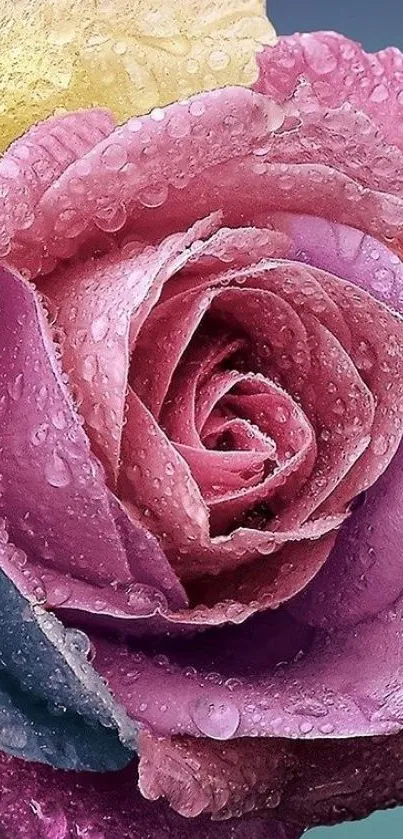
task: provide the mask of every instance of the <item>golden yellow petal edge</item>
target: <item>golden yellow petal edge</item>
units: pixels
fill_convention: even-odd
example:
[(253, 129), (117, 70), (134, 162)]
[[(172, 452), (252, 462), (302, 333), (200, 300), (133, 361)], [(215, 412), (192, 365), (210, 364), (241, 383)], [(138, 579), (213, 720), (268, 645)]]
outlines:
[(33, 124), (61, 109), (73, 110), (80, 107), (101, 106), (110, 108), (121, 121), (197, 92), (231, 84), (251, 85), (257, 77), (256, 53), (265, 45), (276, 43), (275, 31), (266, 16), (263, 0), (123, 0), (0, 0), (0, 151)]

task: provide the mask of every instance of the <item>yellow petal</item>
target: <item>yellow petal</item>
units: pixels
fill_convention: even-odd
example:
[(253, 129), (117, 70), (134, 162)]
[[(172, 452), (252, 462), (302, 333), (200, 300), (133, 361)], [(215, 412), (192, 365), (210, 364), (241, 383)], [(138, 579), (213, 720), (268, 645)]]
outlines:
[(98, 105), (111, 108), (120, 121), (199, 91), (230, 84), (250, 85), (257, 77), (256, 53), (263, 45), (275, 43), (275, 33), (265, 14), (263, 0), (0, 0), (0, 150), (34, 123), (58, 110)]

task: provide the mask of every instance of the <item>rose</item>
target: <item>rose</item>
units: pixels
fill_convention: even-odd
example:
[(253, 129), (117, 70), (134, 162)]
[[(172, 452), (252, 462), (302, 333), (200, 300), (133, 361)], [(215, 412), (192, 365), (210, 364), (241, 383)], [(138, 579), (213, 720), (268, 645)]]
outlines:
[[(133, 790), (137, 769), (131, 764), (114, 808), (101, 794), (120, 782), (69, 778), (66, 790), (54, 792), (59, 777), (37, 766), (27, 778), (25, 766), (4, 757), (4, 778), (25, 778), (32, 811), (25, 798), (2, 819), (8, 831), (27, 819), (31, 829), (101, 830), (104, 817), (108, 837), (131, 835), (133, 820), (150, 819), (150, 829), (213, 836), (255, 836), (267, 829), (259, 819), (216, 828), (203, 819), (207, 813), (219, 818), (271, 811), (271, 835), (293, 835), (278, 819), (302, 826), (362, 815), (401, 799), (399, 512), (402, 366), (400, 150), (399, 53), (390, 50), (372, 60), (339, 35), (286, 38), (262, 57), (258, 94), (234, 88), (201, 95), (115, 129), (104, 112), (85, 112), (45, 122), (9, 149), (2, 162), (1, 238), (5, 267), (0, 288), (2, 308), (2, 568), (13, 585), (4, 599), (2, 657), (11, 677), (57, 708), (58, 717), (35, 710), (36, 742), (30, 741), (20, 715), (33, 713), (19, 697), (3, 749), (65, 768), (115, 768), (128, 758), (112, 735), (84, 727), (82, 714), (118, 729), (122, 742), (138, 749), (140, 790), (152, 800), (164, 795), (181, 815), (201, 817), (192, 827), (174, 822), (159, 805), (141, 807)], [(48, 149), (60, 149), (60, 139), (69, 144), (66, 156), (49, 164)], [(91, 635), (62, 629), (42, 607)], [(50, 726), (52, 747), (41, 753), (41, 736)]]

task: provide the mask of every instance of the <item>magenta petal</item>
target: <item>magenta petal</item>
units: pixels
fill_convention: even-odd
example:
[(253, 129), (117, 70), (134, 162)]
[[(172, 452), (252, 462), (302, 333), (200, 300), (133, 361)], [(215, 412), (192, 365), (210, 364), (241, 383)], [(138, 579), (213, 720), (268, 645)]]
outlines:
[[(110, 137), (102, 141), (53, 182), (36, 207), (29, 233), (29, 247), (35, 254), (39, 272), (44, 259), (51, 257), (55, 260), (77, 253), (84, 243), (105, 238), (105, 233), (114, 238), (128, 222), (138, 235), (155, 240), (155, 230), (172, 232), (183, 229), (208, 213), (193, 211), (187, 193), (194, 190), (194, 178), (200, 172), (209, 172), (230, 161), (232, 166), (250, 152), (251, 143), (259, 146), (265, 136), (272, 109), (263, 97), (242, 88), (228, 88), (201, 94), (188, 101), (173, 104), (164, 109), (164, 120), (157, 121), (150, 115), (130, 120), (123, 126), (118, 126)], [(159, 209), (164, 211), (165, 223), (160, 226), (154, 221)], [(12, 263), (21, 270), (25, 266), (25, 258), (23, 254)], [(108, 149), (112, 145), (117, 163), (111, 167)], [(173, 201), (179, 212), (167, 212), (166, 207)], [(179, 137), (176, 130), (180, 123), (181, 129)]]
[[(108, 681), (112, 692), (132, 716), (160, 736), (185, 735), (223, 740), (253, 736), (317, 739), (340, 737), (373, 736), (397, 733), (401, 730), (400, 687), (403, 677), (401, 657), (401, 627), (403, 604), (401, 599), (394, 607), (352, 628), (328, 632), (318, 629), (310, 636), (308, 628), (300, 626), (296, 635), (292, 619), (285, 616), (275, 636), (277, 617), (269, 614), (256, 617), (237, 629), (216, 631), (210, 636), (196, 637), (185, 645), (161, 645), (155, 649), (160, 655), (152, 656), (96, 639), (95, 667)], [(282, 644), (290, 631), (297, 640), (295, 651), (281, 659)], [(273, 666), (273, 650), (277, 653), (284, 666)]]
[(275, 819), (255, 818), (245, 821), (232, 820), (228, 823), (217, 824), (204, 817), (196, 821), (183, 819), (162, 803), (152, 804), (144, 800), (137, 790), (137, 771), (134, 763), (122, 772), (99, 775), (63, 772), (0, 755), (0, 781), (2, 790), (1, 801), (0, 829), (8, 839), (96, 839), (174, 839), (297, 839), (302, 832), (298, 828), (284, 825)]
[[(369, 491), (363, 504), (357, 509), (349, 522), (345, 524), (328, 561), (308, 588), (292, 606), (295, 614), (315, 625), (334, 626), (351, 625), (375, 614), (391, 605), (402, 593), (400, 577), (402, 527), (400, 510), (403, 488), (401, 476), (402, 453), (401, 448), (385, 473)], [(356, 229), (312, 217), (287, 214), (274, 214), (273, 223), (290, 237), (295, 258), (335, 274), (371, 293), (375, 298), (401, 312), (403, 305), (403, 266), (398, 257), (378, 241)], [(385, 364), (398, 361), (400, 357), (388, 357), (388, 344), (387, 331), (381, 343), (387, 353), (382, 359), (376, 348), (377, 333), (369, 328), (367, 338), (355, 346), (356, 361), (365, 378), (371, 375), (379, 392), (378, 405), (392, 394), (392, 410), (399, 406), (399, 377), (386, 372)], [(386, 454), (386, 438), (375, 440), (379, 461)], [(393, 421), (396, 431), (401, 418), (397, 415)], [(380, 414), (380, 424), (384, 426), (386, 421)], [(361, 331), (364, 322), (361, 316), (359, 322)]]
[[(403, 741), (401, 735), (387, 738), (365, 738), (310, 742), (274, 739), (250, 738), (223, 744), (206, 739), (197, 743), (191, 738), (161, 739), (149, 735), (142, 737), (142, 757), (139, 769), (140, 787), (144, 795), (153, 801), (165, 797), (177, 811), (184, 814), (211, 813), (216, 820), (245, 815), (261, 809), (291, 823), (313, 826), (363, 818), (375, 810), (402, 802)], [(248, 824), (244, 817), (237, 823)]]

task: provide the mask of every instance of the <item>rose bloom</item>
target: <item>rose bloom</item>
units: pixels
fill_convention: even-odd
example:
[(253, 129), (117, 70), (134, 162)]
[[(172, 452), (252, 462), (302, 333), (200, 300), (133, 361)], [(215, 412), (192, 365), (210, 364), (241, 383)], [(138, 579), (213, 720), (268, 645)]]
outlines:
[(8, 149), (0, 164), (1, 340), (1, 660), (3, 669), (1, 746), (2, 804), (0, 821), (8, 837), (116, 839), (162, 836), (172, 839), (295, 839), (306, 826), (358, 817), (401, 800), (403, 788), (401, 600), (403, 372), (403, 186), (403, 58), (394, 48), (370, 57), (343, 37), (327, 33), (286, 38), (260, 56), (260, 77), (255, 91), (234, 87), (201, 94), (116, 127), (109, 113), (93, 109), (55, 117), (32, 129)]

